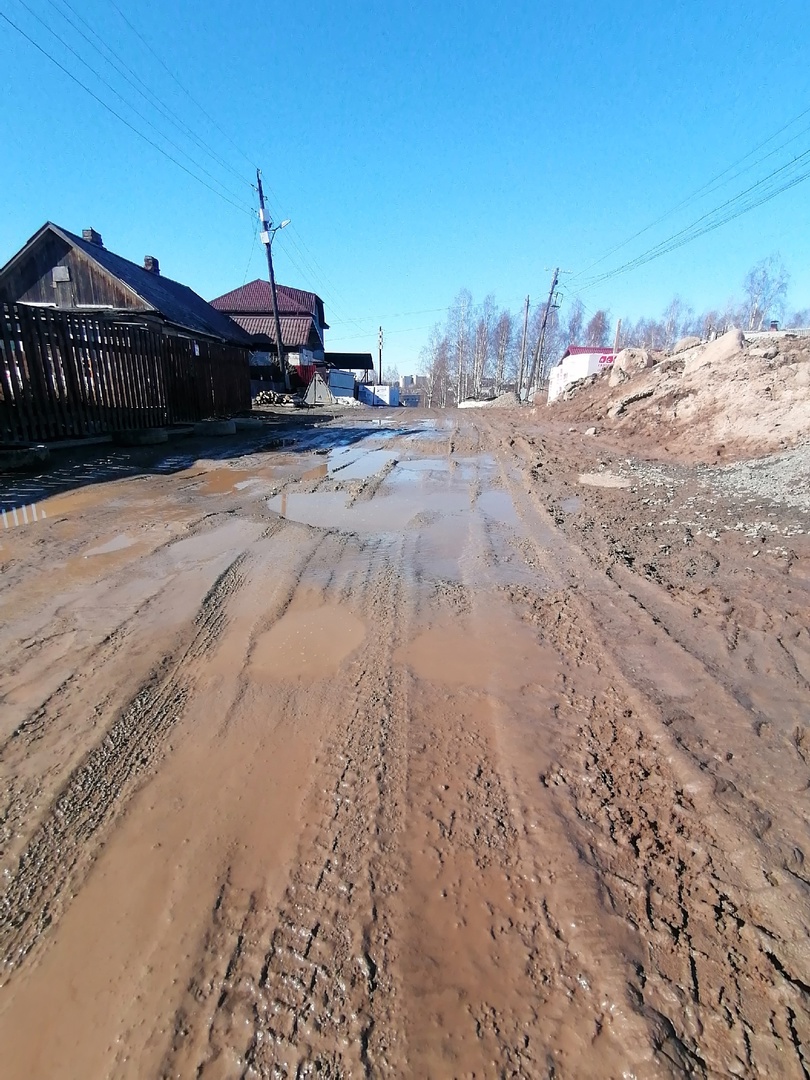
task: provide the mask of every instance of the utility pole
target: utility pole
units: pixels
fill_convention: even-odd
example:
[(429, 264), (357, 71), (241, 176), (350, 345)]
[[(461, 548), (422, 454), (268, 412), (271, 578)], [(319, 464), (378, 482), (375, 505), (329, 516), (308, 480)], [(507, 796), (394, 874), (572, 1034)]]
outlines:
[(523, 329), (519, 368), (518, 388), (518, 399), (522, 400), (522, 390), (525, 373), (525, 356), (527, 340), (527, 332), (530, 298), (527, 294), (525, 304)]
[(259, 217), (262, 229), (260, 236), (262, 242), (265, 246), (267, 260), (277, 347), (278, 363), (284, 379), (284, 384), (287, 391), (291, 389), (289, 373), (285, 356), (278, 311), (277, 293), (272, 258), (272, 242), (275, 231), (272, 226), (272, 220), (266, 217), (264, 196), (260, 171), (257, 167), (257, 179), (259, 203)]
[(614, 342), (613, 350), (614, 360), (619, 350), (620, 335), (621, 331), (622, 320), (623, 319), (619, 318), (617, 324), (616, 332)]
[(380, 325), (379, 329), (378, 348), (379, 378), (379, 385), (382, 385), (383, 379), (382, 361), (383, 341), (383, 329)]
[(539, 361), (542, 353), (549, 314), (551, 309), (554, 294), (557, 284), (560, 271), (557, 267), (554, 272), (547, 302), (545, 309), (539, 338), (533, 359), (529, 384), (526, 391), (529, 391), (534, 383), (536, 376)]

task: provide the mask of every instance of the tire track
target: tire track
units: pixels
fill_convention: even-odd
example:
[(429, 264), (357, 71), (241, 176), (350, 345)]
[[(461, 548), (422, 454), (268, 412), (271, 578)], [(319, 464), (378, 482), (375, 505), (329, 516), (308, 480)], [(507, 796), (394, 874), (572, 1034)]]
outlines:
[(72, 772), (28, 842), (0, 898), (0, 955), (3, 961), (5, 984), (33, 949), (44, 932), (57, 921), (91, 865), (105, 834), (141, 781), (159, 759), (166, 738), (183, 711), (195, 678), (195, 665), (203, 659), (225, 627), (224, 605), (242, 583), (246, 556), (243, 552), (221, 573), (201, 604), (190, 643), (174, 657), (167, 657), (156, 666), (148, 680), (81, 763)]
[[(667, 762), (667, 715), (657, 713), (624, 683), (603, 652), (601, 628), (569, 590), (543, 597), (527, 588), (512, 588), (508, 594), (527, 620), (570, 659), (571, 671), (557, 713), (560, 729), (573, 727), (576, 734), (541, 781), (555, 796), (556, 808), (578, 850), (601, 882), (608, 909), (622, 917), (646, 941), (647, 959), (628, 986), (640, 1014), (652, 1018), (657, 1028), (658, 1052), (686, 1075), (775, 1075), (803, 1077), (803, 1061), (791, 1031), (810, 1032), (810, 999), (802, 987), (784, 977), (769, 953), (788, 955), (796, 943), (777, 928), (784, 924), (778, 897), (753, 896), (736, 867), (762, 862), (748, 836), (728, 817), (720, 818), (721, 834), (714, 829), (716, 815), (697, 791), (692, 795)], [(594, 694), (590, 679), (580, 691), (577, 669), (599, 671), (606, 687)]]
[[(368, 565), (332, 588), (361, 602), (373, 619), (374, 641), (365, 647), (349, 683), (349, 674), (328, 689), (328, 710), (340, 700), (339, 715), (303, 815), (307, 823), (280, 903), (274, 903), (260, 887), (246, 895), (230, 888), (226, 876), (212, 911), (212, 919), (194, 975), (175, 1018), (173, 1041), (161, 1075), (216, 1075), (226, 1061), (233, 1076), (369, 1075), (389, 1071), (391, 1054), (402, 1054), (402, 1037), (391, 1009), (393, 967), (385, 955), (391, 934), (386, 900), (397, 884), (396, 832), (404, 773), (405, 698), (402, 677), (393, 672), (390, 659), (404, 611), (401, 584), (393, 570), (402, 560), (402, 540), (361, 544)], [(299, 707), (312, 711), (312, 688), (308, 688)], [(286, 708), (296, 710), (294, 696)]]

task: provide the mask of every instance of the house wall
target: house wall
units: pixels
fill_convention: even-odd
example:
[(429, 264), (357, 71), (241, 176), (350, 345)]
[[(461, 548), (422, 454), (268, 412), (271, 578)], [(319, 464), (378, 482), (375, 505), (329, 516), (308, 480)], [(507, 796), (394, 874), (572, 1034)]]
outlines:
[[(21, 263), (10, 271), (0, 286), (0, 301), (52, 305), (62, 308), (82, 306), (108, 306), (119, 309), (150, 310), (135, 293), (93, 264), (83, 253), (64, 242), (60, 237), (48, 232)], [(54, 270), (56, 266), (65, 268), (69, 280), (54, 282)]]

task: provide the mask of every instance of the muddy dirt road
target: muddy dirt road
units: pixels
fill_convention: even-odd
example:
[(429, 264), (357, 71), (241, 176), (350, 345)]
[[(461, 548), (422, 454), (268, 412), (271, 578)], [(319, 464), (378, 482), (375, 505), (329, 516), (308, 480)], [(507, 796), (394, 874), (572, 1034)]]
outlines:
[(156, 456), (139, 468), (122, 456), (4, 485), (0, 609), (0, 1040), (3, 1077), (531, 1077), (810, 1076), (810, 665), (807, 489), (731, 471), (632, 459), (600, 440), (548, 427), (526, 414), (417, 416), (400, 412), (374, 424), (352, 418), (302, 432), (289, 447), (270, 449), (262, 432)]

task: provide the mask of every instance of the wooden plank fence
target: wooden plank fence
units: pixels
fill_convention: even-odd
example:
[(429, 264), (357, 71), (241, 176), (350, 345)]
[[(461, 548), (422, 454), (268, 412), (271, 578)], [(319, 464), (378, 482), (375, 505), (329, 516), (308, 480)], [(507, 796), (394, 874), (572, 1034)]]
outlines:
[(0, 308), (0, 443), (10, 445), (54, 441), (226, 416), (251, 408), (248, 351), (237, 346), (164, 334), (159, 329), (93, 313), (82, 314), (55, 309), (3, 304)]

